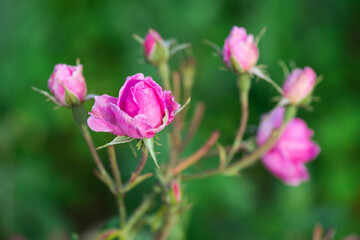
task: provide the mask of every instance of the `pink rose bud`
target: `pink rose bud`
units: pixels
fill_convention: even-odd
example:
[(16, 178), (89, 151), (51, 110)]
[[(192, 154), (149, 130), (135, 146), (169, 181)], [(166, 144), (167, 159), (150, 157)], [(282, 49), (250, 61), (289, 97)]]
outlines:
[(316, 80), (316, 74), (313, 69), (309, 67), (305, 67), (304, 70), (298, 68), (293, 70), (287, 78), (285, 82), (283, 87), (284, 95), (292, 104), (297, 104), (299, 103), (308, 96), (314, 87)]
[(241, 28), (234, 26), (231, 31), (229, 36), (226, 38), (223, 49), (223, 60), (226, 65), (235, 72), (240, 73), (245, 72), (254, 66), (255, 66), (258, 60), (259, 54), (258, 48), (254, 42), (254, 38), (252, 34), (247, 35), (245, 28)]
[[(273, 148), (262, 157), (262, 161), (266, 168), (274, 175), (285, 183), (291, 185), (296, 186), (300, 184), (300, 183), (309, 179), (309, 174), (304, 164), (315, 159), (320, 152), (320, 147), (314, 142), (310, 140), (313, 135), (313, 131), (307, 127), (307, 124), (301, 118), (295, 118), (289, 121), (284, 131)], [(257, 143), (260, 145), (264, 144), (275, 128), (279, 128), (281, 125), (283, 120), (285, 109), (281, 107), (278, 107), (272, 112), (262, 117), (262, 120), (257, 135)]]
[(172, 193), (174, 198), (177, 203), (180, 203), (181, 199), (181, 189), (180, 185), (178, 181), (173, 181), (171, 185), (171, 187)]
[(180, 105), (174, 101), (174, 97), (172, 96), (170, 91), (163, 91), (161, 87), (150, 77), (146, 77), (142, 74), (137, 74), (133, 76), (127, 77), (126, 81), (120, 90), (118, 98), (105, 95), (95, 97), (95, 103), (88, 119), (88, 125), (93, 131), (100, 132), (109, 132), (115, 135), (122, 136), (123, 135), (138, 139), (147, 138), (152, 138), (154, 134), (160, 131), (172, 121), (175, 115), (175, 111), (179, 109)]
[(64, 106), (71, 106), (84, 100), (87, 90), (86, 83), (82, 71), (83, 67), (81, 64), (76, 66), (72, 66), (64, 64), (57, 64), (54, 69), (54, 71), (51, 75), (48, 81), (48, 86), (51, 92), (55, 97), (59, 105)]
[(149, 62), (154, 65), (158, 65), (160, 63), (168, 60), (169, 56), (169, 51), (168, 47), (156, 30), (150, 29), (145, 38), (143, 46), (144, 48), (145, 59)]

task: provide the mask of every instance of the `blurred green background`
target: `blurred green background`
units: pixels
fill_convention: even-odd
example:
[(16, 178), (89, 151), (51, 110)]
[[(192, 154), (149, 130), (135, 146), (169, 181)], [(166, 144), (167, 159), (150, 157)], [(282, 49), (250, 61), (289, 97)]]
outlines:
[[(116, 207), (112, 197), (93, 174), (94, 163), (68, 109), (53, 110), (54, 104), (44, 101), (44, 97), (31, 90), (31, 85), (47, 90), (47, 81), (56, 63), (74, 64), (78, 56), (81, 60), (90, 93), (116, 95), (127, 76), (140, 72), (158, 79), (155, 69), (139, 61), (142, 57), (142, 47), (130, 37), (134, 33), (144, 36), (149, 27), (156, 28), (164, 38), (176, 38), (180, 42), (191, 42), (198, 65), (198, 70), (190, 113), (197, 101), (204, 101), (208, 108), (198, 134), (184, 156), (189, 154), (200, 146), (213, 129), (219, 129), (222, 135), (220, 141), (224, 144), (230, 144), (236, 130), (240, 114), (236, 86), (233, 74), (219, 70), (222, 61), (212, 56), (213, 50), (202, 43), (205, 38), (221, 45), (233, 25), (244, 26), (251, 33), (257, 34), (265, 25), (268, 30), (260, 42), (260, 63), (268, 66), (268, 73), (281, 85), (283, 81), (283, 73), (277, 62), (281, 59), (286, 62), (293, 60), (301, 67), (308, 65), (326, 77), (315, 92), (322, 100), (313, 104), (315, 112), (300, 110), (299, 114), (315, 132), (315, 139), (323, 149), (320, 156), (308, 165), (311, 176), (310, 181), (295, 188), (286, 185), (272, 176), (259, 164), (247, 170), (238, 178), (217, 177), (182, 184), (187, 193), (186, 198), (195, 205), (184, 217), (187, 239), (310, 239), (313, 227), (317, 222), (336, 229), (336, 239), (351, 233), (360, 233), (360, 85), (359, 81), (360, 59), (360, 2), (356, 0), (269, 0), (259, 1), (231, 0), (133, 1), (63, 0), (1, 0), (0, 5), (0, 239), (6, 239), (10, 236), (24, 236), (30, 239), (68, 239), (71, 232), (88, 233), (115, 215)], [(275, 104), (268, 100), (277, 93), (265, 82), (261, 81), (253, 84), (250, 96), (250, 136), (261, 115)], [(137, 162), (126, 145), (117, 147), (119, 162), (124, 178), (128, 178)], [(130, 211), (136, 207), (151, 184), (151, 180), (127, 196), (126, 202)], [(109, 134), (93, 133), (96, 145), (100, 145), (113, 138)], [(153, 162), (148, 162), (146, 171), (153, 171)], [(208, 159), (209, 165), (216, 165), (216, 159)], [(166, 159), (166, 152), (162, 151), (160, 162)], [(173, 67), (177, 64), (178, 55), (172, 61)], [(106, 160), (106, 151), (100, 151), (101, 156)], [(166, 142), (166, 136), (162, 134), (161, 142)]]

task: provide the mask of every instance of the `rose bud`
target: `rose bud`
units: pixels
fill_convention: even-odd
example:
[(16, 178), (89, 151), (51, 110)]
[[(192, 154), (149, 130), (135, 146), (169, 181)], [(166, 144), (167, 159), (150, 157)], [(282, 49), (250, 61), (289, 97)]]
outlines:
[(169, 57), (169, 49), (167, 45), (163, 40), (156, 30), (150, 29), (145, 38), (143, 46), (144, 48), (145, 59), (152, 64), (156, 66), (163, 62), (167, 61)]
[(226, 38), (223, 49), (223, 60), (226, 65), (235, 72), (240, 73), (245, 72), (254, 66), (255, 66), (258, 60), (259, 54), (258, 48), (254, 42), (254, 36), (250, 34), (247, 35), (245, 28), (241, 28), (234, 26), (231, 31), (229, 36)]
[(171, 183), (171, 188), (173, 197), (176, 202), (176, 203), (180, 203), (181, 199), (181, 188), (179, 183), (180, 182), (176, 180)]
[[(288, 122), (282, 134), (273, 148), (266, 153), (262, 158), (262, 161), (266, 168), (274, 175), (288, 185), (298, 186), (301, 182), (309, 180), (309, 174), (304, 164), (315, 159), (320, 152), (320, 147), (314, 142), (310, 140), (313, 135), (313, 131), (307, 127), (307, 124), (301, 118), (294, 118)], [(271, 134), (274, 129), (278, 128), (282, 125), (285, 109), (281, 107), (278, 107), (272, 112), (262, 117), (262, 118), (257, 135), (257, 143), (260, 145), (264, 144)]]
[(127, 136), (138, 139), (147, 138), (152, 138), (154, 134), (160, 131), (172, 121), (175, 115), (175, 111), (179, 109), (180, 105), (174, 101), (174, 97), (172, 96), (170, 91), (163, 91), (161, 87), (150, 77), (144, 77), (142, 73), (127, 77), (126, 81), (120, 90), (118, 98), (105, 95), (95, 97), (95, 103), (88, 119), (88, 125), (93, 131), (100, 132), (109, 132), (115, 135), (122, 136)]
[(87, 89), (85, 80), (82, 71), (83, 67), (81, 64), (76, 66), (72, 66), (64, 64), (57, 64), (54, 69), (54, 71), (51, 75), (48, 81), (48, 86), (51, 92), (54, 96), (59, 105), (64, 106), (73, 106), (73, 105), (83, 101), (86, 95)]
[(316, 82), (316, 74), (313, 69), (309, 67), (305, 67), (304, 70), (298, 68), (293, 70), (287, 78), (283, 86), (283, 90), (285, 98), (286, 98), (293, 104), (298, 104), (308, 96), (314, 87), (314, 86)]

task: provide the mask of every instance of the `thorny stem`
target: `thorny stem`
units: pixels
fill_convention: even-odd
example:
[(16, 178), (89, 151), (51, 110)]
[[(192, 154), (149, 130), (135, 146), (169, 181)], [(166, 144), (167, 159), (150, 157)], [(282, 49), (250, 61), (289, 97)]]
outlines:
[(149, 209), (152, 205), (154, 200), (157, 195), (157, 193), (155, 190), (151, 195), (146, 198), (142, 203), (135, 211), (130, 218), (127, 225), (127, 229), (131, 230), (137, 222)]
[[(217, 149), (213, 149), (209, 151), (205, 156), (206, 157), (211, 157), (218, 156), (219, 154), (219, 150)], [(247, 148), (246, 144), (243, 143), (239, 146), (238, 151), (238, 152), (242, 150), (247, 150)], [(232, 147), (231, 145), (227, 146), (224, 146), (224, 148), (227, 154), (228, 153), (231, 151)]]
[(223, 169), (218, 169), (210, 170), (200, 173), (183, 176), (182, 180), (190, 180), (207, 177), (220, 174), (234, 174), (243, 169), (249, 166), (255, 162), (271, 149), (277, 141), (284, 129), (287, 123), (283, 123), (281, 127), (273, 130), (272, 133), (265, 143), (254, 151), (249, 155), (245, 156), (227, 167)]
[(117, 191), (117, 193), (121, 192), (122, 186), (121, 178), (121, 174), (116, 160), (115, 147), (112, 145), (111, 145), (107, 147), (108, 153), (109, 158), (110, 162), (111, 169), (115, 180)]
[(122, 232), (122, 236), (123, 236), (125, 240), (126, 234), (127, 227), (126, 226), (126, 209), (124, 201), (124, 195), (120, 193), (119, 193), (117, 197), (118, 208), (120, 221), (120, 228)]
[(210, 149), (216, 142), (220, 135), (218, 131), (214, 131), (207, 141), (199, 150), (189, 157), (176, 166), (172, 171), (173, 174), (176, 175), (178, 174), (189, 167), (190, 166), (194, 164), (202, 158)]
[(166, 209), (165, 218), (165, 223), (163, 227), (159, 230), (154, 239), (155, 240), (167, 240), (170, 235), (172, 229), (176, 222), (177, 217), (174, 211), (176, 207), (177, 206), (173, 206), (169, 205), (167, 211)]
[(126, 228), (126, 209), (124, 201), (124, 195), (122, 192), (122, 184), (120, 171), (117, 163), (116, 158), (115, 150), (114, 146), (109, 146), (107, 147), (108, 151), (108, 154), (110, 162), (110, 165), (115, 179), (116, 187), (116, 193), (119, 215), (120, 224), (120, 228), (123, 232), (123, 236), (126, 236), (125, 230)]
[(139, 163), (139, 164), (136, 169), (132, 174), (130, 181), (129, 181), (130, 183), (135, 181), (138, 176), (140, 176), (141, 173), (143, 169), (144, 168), (148, 158), (148, 153), (149, 153), (147, 148), (144, 148), (141, 159)]
[(185, 137), (183, 141), (182, 148), (184, 149), (191, 140), (195, 134), (203, 117), (205, 110), (205, 104), (201, 102), (199, 103), (197, 103), (189, 128)]
[(241, 144), (245, 131), (247, 125), (249, 112), (248, 107), (248, 97), (251, 84), (250, 78), (247, 74), (243, 74), (238, 77), (238, 84), (240, 97), (241, 109), (241, 117), (239, 127), (232, 149), (229, 154), (227, 159), (228, 163), (234, 156), (238, 150)]
[(74, 105), (72, 108), (73, 116), (75, 120), (75, 121), (79, 126), (82, 134), (87, 144), (95, 163), (99, 171), (100, 178), (108, 187), (112, 193), (115, 193), (114, 185), (113, 181), (107, 172), (103, 165), (97, 152), (90, 134), (86, 123), (87, 114), (86, 116), (86, 110), (82, 104), (80, 105)]
[(85, 125), (81, 125), (81, 130), (84, 137), (87, 143), (90, 150), (92, 156), (98, 169), (99, 169), (100, 173), (105, 179), (110, 186), (112, 183), (112, 181), (110, 177), (104, 167), (98, 155), (96, 150), (89, 132), (87, 126)]

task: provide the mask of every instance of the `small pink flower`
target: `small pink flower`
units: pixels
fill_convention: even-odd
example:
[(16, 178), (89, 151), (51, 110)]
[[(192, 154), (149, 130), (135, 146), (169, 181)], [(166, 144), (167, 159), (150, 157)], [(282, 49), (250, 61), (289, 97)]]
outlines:
[(225, 64), (236, 72), (245, 72), (251, 68), (256, 65), (259, 55), (258, 48), (254, 42), (254, 38), (252, 34), (247, 35), (245, 28), (241, 28), (234, 26), (231, 31), (229, 36), (226, 38), (223, 49), (223, 60)]
[(169, 53), (168, 52), (168, 48), (163, 40), (156, 30), (152, 29), (150, 29), (145, 38), (143, 46), (144, 48), (145, 59), (149, 62), (156, 65), (163, 61), (167, 61)]
[[(301, 118), (294, 118), (288, 122), (284, 131), (278, 141), (273, 148), (262, 157), (262, 162), (269, 171), (287, 184), (295, 186), (299, 185), (300, 183), (309, 179), (309, 174), (304, 164), (315, 159), (320, 152), (320, 147), (314, 142), (310, 140), (313, 135), (313, 131), (307, 127), (307, 124)], [(270, 135), (273, 129), (280, 127), (282, 123), (285, 109), (280, 107), (269, 114), (263, 116), (257, 135), (257, 143), (260, 145), (264, 144)]]
[(160, 131), (172, 121), (175, 115), (175, 111), (179, 109), (180, 105), (174, 101), (174, 97), (172, 96), (170, 91), (163, 91), (161, 87), (150, 77), (146, 77), (142, 74), (137, 74), (133, 76), (127, 77), (126, 81), (120, 90), (118, 98), (105, 95), (95, 97), (95, 103), (88, 119), (88, 125), (93, 131), (100, 132), (109, 132), (115, 135), (121, 136), (123, 135), (138, 139), (145, 138), (152, 138), (154, 134)]
[(181, 188), (179, 183), (176, 179), (175, 181), (173, 181), (171, 185), (172, 193), (176, 202), (179, 203), (180, 203), (181, 199)]
[[(51, 75), (48, 81), (48, 86), (51, 92), (55, 97), (60, 106), (70, 106), (74, 104), (74, 100), (78, 102), (83, 101), (86, 95), (87, 89), (85, 80), (82, 71), (83, 67), (81, 64), (76, 66), (72, 66), (64, 64), (57, 64), (54, 69), (54, 71)], [(66, 90), (73, 96), (67, 96), (70, 94), (66, 94)], [(75, 99), (72, 98), (75, 97)]]
[(304, 70), (298, 68), (293, 70), (289, 76), (287, 78), (283, 86), (284, 95), (291, 103), (296, 104), (300, 103), (303, 99), (307, 97), (314, 87), (316, 80), (316, 74), (313, 69), (309, 67), (305, 67)]

